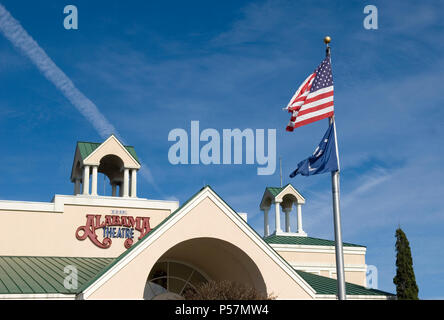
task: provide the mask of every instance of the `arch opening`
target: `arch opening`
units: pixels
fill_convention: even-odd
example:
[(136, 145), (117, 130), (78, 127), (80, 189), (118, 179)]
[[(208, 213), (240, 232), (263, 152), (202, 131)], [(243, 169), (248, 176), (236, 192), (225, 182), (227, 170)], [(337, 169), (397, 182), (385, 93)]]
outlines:
[(123, 177), (122, 170), (124, 166), (124, 164), (123, 160), (119, 157), (113, 154), (110, 154), (103, 157), (102, 158), (99, 165), (98, 170), (99, 173), (102, 173), (107, 176), (110, 181), (112, 181)]
[(170, 249), (160, 257), (149, 273), (145, 287), (144, 294), (144, 299), (181, 299), (186, 290), (193, 290), (194, 287), (210, 280), (218, 281), (227, 280), (240, 283), (254, 288), (259, 292), (266, 294), (266, 286), (261, 273), (255, 263), (246, 253), (236, 246), (226, 241), (213, 238), (196, 238), (181, 242)]
[[(102, 185), (103, 191), (103, 195), (106, 195), (106, 184), (110, 183), (111, 187), (110, 191), (112, 196), (121, 195), (121, 190), (124, 178), (123, 173), (124, 163), (122, 159), (116, 155), (112, 154), (109, 154), (101, 158), (98, 170), (99, 175), (103, 177), (103, 182), (98, 182)], [(116, 191), (119, 186), (119, 192)]]

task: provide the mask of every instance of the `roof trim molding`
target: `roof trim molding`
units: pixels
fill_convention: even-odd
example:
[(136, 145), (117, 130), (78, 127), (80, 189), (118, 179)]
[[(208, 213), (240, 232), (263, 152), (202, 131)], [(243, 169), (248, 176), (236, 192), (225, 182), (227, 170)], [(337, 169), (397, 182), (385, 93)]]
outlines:
[(184, 216), (205, 199), (208, 198), (216, 205), (255, 243), (285, 272), (305, 291), (314, 299), (316, 295), (315, 290), (270, 246), (261, 238), (257, 232), (253, 229), (228, 205), (208, 186), (206, 186), (180, 208), (158, 228), (153, 229), (146, 237), (138, 242), (130, 249), (117, 258), (114, 264), (110, 266), (108, 270), (98, 276), (82, 290), (81, 297), (86, 299), (90, 296), (111, 278), (128, 264), (169, 229), (182, 219)]
[(133, 160), (134, 164), (134, 165), (128, 168), (133, 169), (140, 169), (141, 165), (139, 163), (131, 154), (119, 140), (114, 134), (112, 134), (102, 143), (92, 152), (84, 159), (82, 163), (85, 165), (100, 165), (96, 163), (89, 163), (89, 159), (94, 155), (99, 152), (103, 147), (105, 145), (110, 141), (113, 140), (117, 142), (117, 143), (126, 154)]
[(168, 210), (172, 212), (177, 209), (179, 205), (178, 201), (162, 200), (154, 200), (143, 198), (126, 198), (106, 196), (71, 195), (55, 195), (52, 200), (52, 202), (31, 202), (8, 200), (0, 200), (0, 217), (3, 211), (21, 211), (40, 212), (63, 213), (65, 205), (92, 206), (115, 207), (121, 207), (160, 210)]
[[(322, 253), (335, 253), (335, 246), (307, 245), (285, 245), (269, 243), (272, 248), (277, 251), (298, 252)], [(343, 250), (344, 254), (366, 255), (366, 247), (355, 247), (343, 246)]]
[(73, 294), (0, 294), (0, 300), (40, 300), (44, 299), (53, 300), (75, 300), (77, 295)]
[(299, 203), (300, 200), (300, 204), (305, 204), (305, 198), (300, 194), (298, 190), (296, 190), (289, 182), (283, 189), (276, 197), (276, 199), (281, 199), (284, 195), (289, 193), (290, 190), (290, 193), (294, 193)]
[(263, 210), (264, 208), (268, 208), (266, 201), (268, 198), (273, 203), (274, 201), (278, 202), (282, 202), (284, 196), (288, 194), (292, 195), (297, 199), (297, 203), (300, 204), (305, 204), (305, 199), (299, 192), (296, 188), (295, 188), (289, 183), (283, 187), (281, 187), (281, 191), (279, 191), (279, 193), (275, 195), (269, 190), (270, 186), (266, 188), (260, 204), (260, 209)]

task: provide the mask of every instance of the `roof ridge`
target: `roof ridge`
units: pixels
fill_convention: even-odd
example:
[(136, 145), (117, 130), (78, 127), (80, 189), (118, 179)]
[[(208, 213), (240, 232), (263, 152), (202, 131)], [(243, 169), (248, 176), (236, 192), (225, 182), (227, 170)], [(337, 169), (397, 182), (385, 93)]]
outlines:
[[(99, 142), (85, 141), (77, 141), (77, 144), (80, 143), (98, 144), (100, 145), (104, 143), (103, 142)], [(125, 147), (130, 147), (134, 148), (134, 145), (127, 145), (121, 144)]]

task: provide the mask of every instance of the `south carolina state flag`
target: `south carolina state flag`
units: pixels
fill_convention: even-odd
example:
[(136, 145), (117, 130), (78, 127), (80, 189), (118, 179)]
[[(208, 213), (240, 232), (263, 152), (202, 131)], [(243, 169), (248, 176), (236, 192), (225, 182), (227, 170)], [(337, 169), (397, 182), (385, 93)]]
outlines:
[(326, 172), (337, 171), (339, 170), (337, 151), (335, 137), (335, 127), (333, 122), (329, 127), (322, 140), (314, 152), (312, 156), (302, 161), (298, 164), (298, 168), (290, 174), (291, 179), (298, 174), (305, 176), (307, 176), (324, 173)]

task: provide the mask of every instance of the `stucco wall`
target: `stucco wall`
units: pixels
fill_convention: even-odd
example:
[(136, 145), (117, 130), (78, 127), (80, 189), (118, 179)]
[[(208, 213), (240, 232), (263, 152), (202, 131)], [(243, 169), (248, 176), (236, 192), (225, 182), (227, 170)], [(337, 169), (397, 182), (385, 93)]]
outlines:
[[(300, 269), (308, 272), (315, 271), (321, 271), (320, 275), (335, 278), (330, 271), (336, 272), (336, 263), (334, 250), (333, 252), (322, 252), (322, 249), (317, 252), (301, 252), (304, 249), (299, 249), (299, 252), (291, 251), (277, 250), (278, 253), (291, 264), (296, 266)], [(345, 277), (346, 281), (360, 285), (366, 285), (366, 277), (365, 252), (359, 253), (344, 253)], [(302, 265), (306, 268), (300, 266)]]
[[(139, 208), (69, 205), (64, 205), (64, 212), (40, 212), (9, 210), (0, 210), (1, 229), (0, 236), (0, 255), (25, 256), (61, 256), (84, 257), (117, 257), (125, 250), (123, 238), (113, 238), (111, 247), (103, 250), (94, 245), (88, 238), (81, 241), (76, 238), (75, 234), (78, 227), (86, 225), (86, 214), (104, 215), (111, 215), (111, 210), (126, 210), (125, 216), (144, 217), (150, 217), (150, 224), (152, 228), (169, 215), (171, 210), (144, 209)], [(103, 238), (103, 232), (100, 228), (96, 233), (100, 242)], [(134, 230), (134, 243), (138, 240), (139, 232)]]
[[(128, 264), (115, 274), (87, 298), (94, 299), (142, 299), (144, 288), (149, 272), (158, 259), (162, 257), (169, 249), (184, 241), (197, 238), (207, 237), (226, 241), (239, 248), (252, 259), (260, 271), (266, 285), (267, 291), (274, 294), (280, 299), (311, 299), (310, 295), (277, 264), (264, 251), (259, 245), (252, 241), (250, 237), (229, 218), (221, 210), (212, 200), (206, 198), (184, 216), (180, 220), (146, 248)], [(199, 254), (198, 247), (195, 252), (188, 253), (197, 255), (193, 259), (201, 260), (204, 267), (206, 257)], [(230, 268), (230, 264), (221, 264), (217, 267), (221, 269)], [(122, 283), (132, 283), (128, 287), (122, 290)]]

